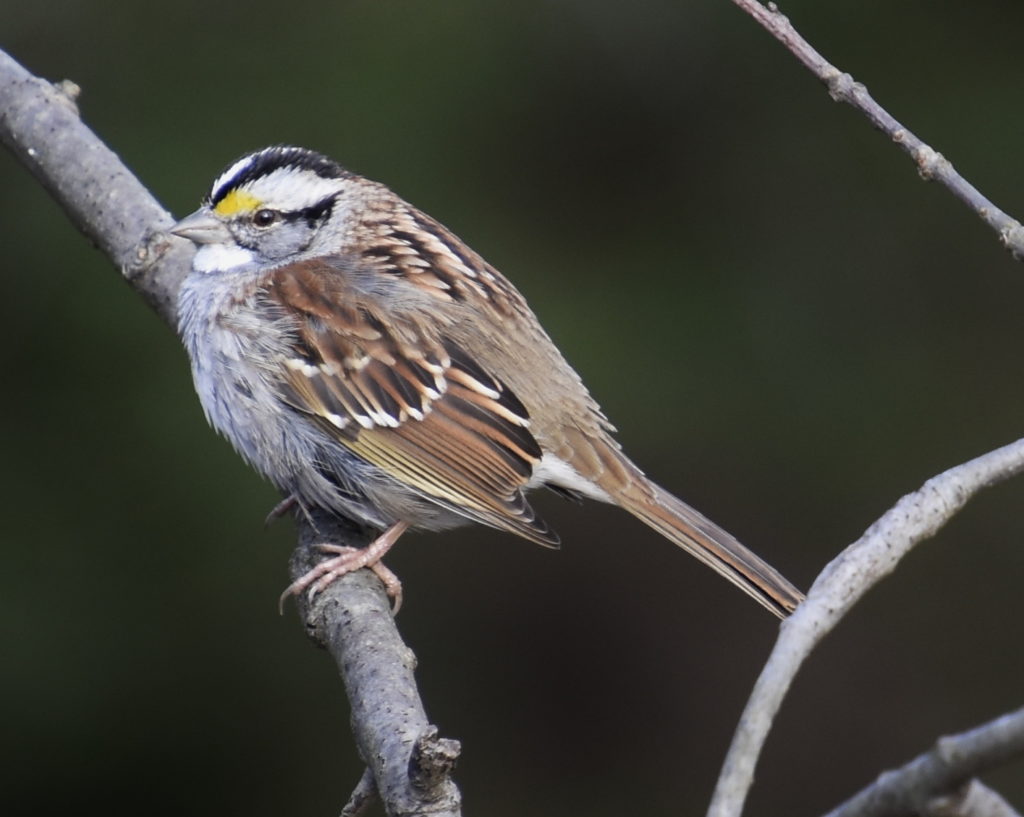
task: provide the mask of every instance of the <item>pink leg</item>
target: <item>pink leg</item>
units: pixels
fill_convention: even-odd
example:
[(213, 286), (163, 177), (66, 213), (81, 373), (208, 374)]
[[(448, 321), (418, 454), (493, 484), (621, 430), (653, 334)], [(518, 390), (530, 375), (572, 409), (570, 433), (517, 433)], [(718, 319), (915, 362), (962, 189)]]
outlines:
[(286, 588), (280, 599), (281, 609), (288, 596), (299, 594), (308, 588), (310, 600), (336, 579), (359, 568), (368, 567), (380, 578), (389, 596), (395, 600), (393, 610), (396, 614), (401, 605), (401, 584), (396, 575), (382, 564), (380, 560), (408, 528), (408, 523), (398, 521), (363, 549), (327, 544), (317, 545), (324, 552), (338, 554), (333, 558), (324, 560)]
[(272, 508), (264, 520), (264, 527), (268, 526), (274, 521), (281, 517), (297, 505), (298, 500), (295, 494), (290, 494)]

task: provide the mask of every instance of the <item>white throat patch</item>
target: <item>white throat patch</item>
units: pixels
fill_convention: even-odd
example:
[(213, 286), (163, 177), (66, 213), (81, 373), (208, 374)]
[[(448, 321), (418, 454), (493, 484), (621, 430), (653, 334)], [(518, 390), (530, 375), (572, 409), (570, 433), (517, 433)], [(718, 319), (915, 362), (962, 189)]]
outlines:
[(208, 244), (199, 247), (193, 259), (193, 270), (204, 274), (230, 271), (252, 263), (255, 259), (252, 251), (234, 244)]

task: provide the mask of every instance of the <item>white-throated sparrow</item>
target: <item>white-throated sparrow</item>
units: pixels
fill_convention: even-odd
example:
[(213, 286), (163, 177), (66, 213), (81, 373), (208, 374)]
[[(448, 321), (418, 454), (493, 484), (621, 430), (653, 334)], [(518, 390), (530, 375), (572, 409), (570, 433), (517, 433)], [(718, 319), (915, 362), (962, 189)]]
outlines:
[(618, 505), (717, 571), (780, 617), (792, 610), (803, 597), (784, 577), (719, 527), (646, 478), (621, 451), (609, 422), (538, 322), (517, 289), (447, 228), (376, 183), (351, 173), (323, 155), (296, 147), (271, 147), (240, 158), (217, 178), (201, 209), (176, 224), (171, 233), (192, 240), (199, 247), (179, 297), (180, 330), (190, 357), (196, 388), (209, 421), (258, 471), (304, 508), (319, 507), (385, 531), (364, 551), (342, 550), (288, 589), (321, 588), (338, 575), (376, 562), (407, 527), (438, 530), (475, 520), (548, 546), (559, 540), (527, 503), (525, 492), (537, 485)]

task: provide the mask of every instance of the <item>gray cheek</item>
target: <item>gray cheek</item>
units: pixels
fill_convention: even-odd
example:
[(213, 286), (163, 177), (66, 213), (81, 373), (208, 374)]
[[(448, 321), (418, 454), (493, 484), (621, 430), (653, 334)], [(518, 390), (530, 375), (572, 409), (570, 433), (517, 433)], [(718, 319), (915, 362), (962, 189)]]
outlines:
[(268, 261), (277, 262), (300, 255), (309, 247), (316, 233), (306, 222), (300, 221), (282, 223), (267, 232), (243, 238), (252, 246), (256, 247), (259, 254)]

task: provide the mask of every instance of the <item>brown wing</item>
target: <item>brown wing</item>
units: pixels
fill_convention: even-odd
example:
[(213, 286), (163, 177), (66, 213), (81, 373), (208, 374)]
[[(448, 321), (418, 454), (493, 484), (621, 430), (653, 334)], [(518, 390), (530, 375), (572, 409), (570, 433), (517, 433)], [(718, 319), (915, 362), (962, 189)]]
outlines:
[(535, 516), (522, 491), (543, 453), (529, 430), (529, 414), (516, 396), (461, 349), (441, 336), (437, 326), (406, 316), (396, 321), (394, 309), (384, 321), (377, 299), (348, 285), (339, 265), (312, 261), (275, 270), (266, 285), (267, 298), (297, 326), (292, 349), (294, 354), (281, 363), (282, 400), (314, 420), (351, 451), (424, 496), (463, 515), (547, 545), (557, 544), (557, 537)]

